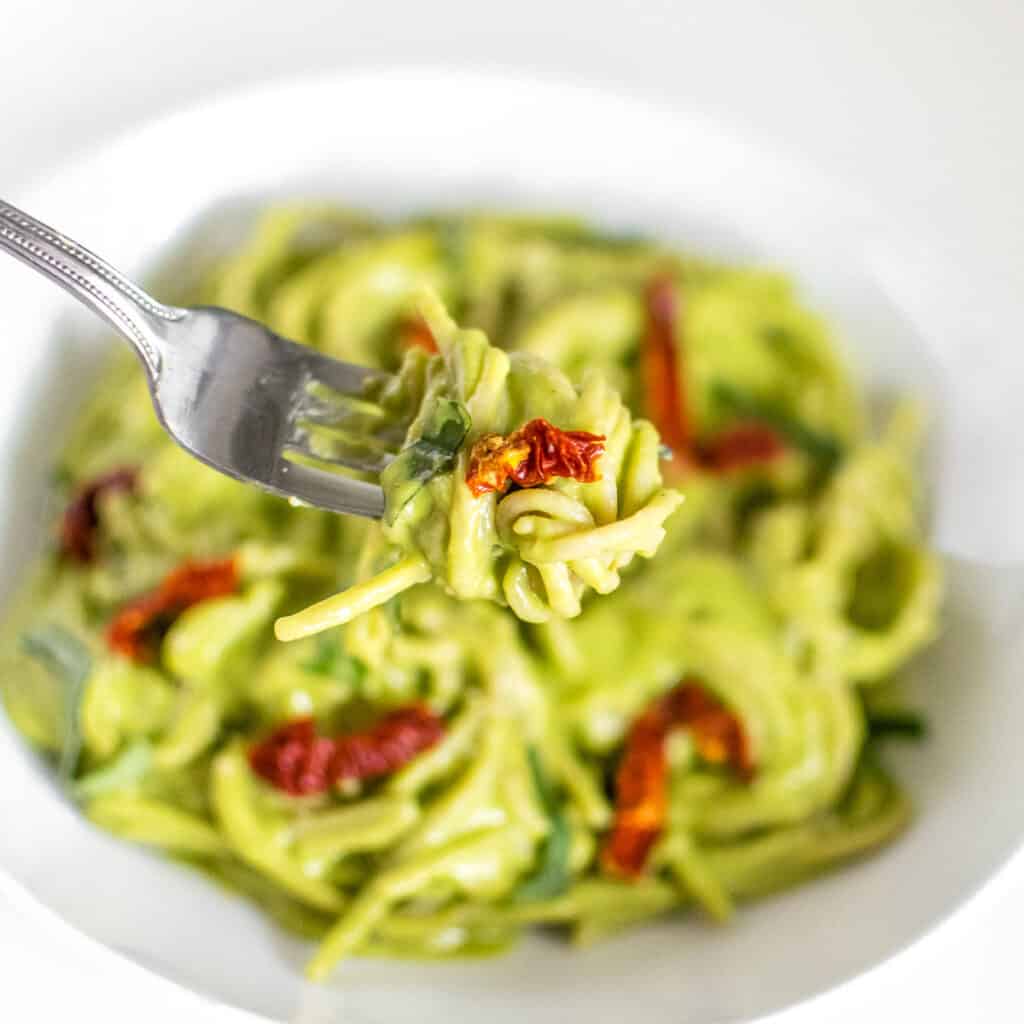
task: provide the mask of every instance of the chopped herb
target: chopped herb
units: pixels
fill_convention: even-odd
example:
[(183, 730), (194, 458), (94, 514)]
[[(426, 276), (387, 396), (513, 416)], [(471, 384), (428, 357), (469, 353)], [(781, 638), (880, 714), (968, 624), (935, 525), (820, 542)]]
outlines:
[(72, 785), (72, 793), (78, 801), (87, 801), (104, 794), (124, 789), (141, 781), (147, 775), (152, 763), (152, 746), (145, 740), (141, 740), (126, 748), (111, 762), (104, 767), (85, 775)]
[(62, 720), (60, 726), (61, 741), (58, 768), (61, 779), (67, 783), (73, 777), (79, 758), (82, 742), (80, 723), (80, 709), (83, 690), (91, 671), (92, 661), (89, 651), (72, 633), (60, 626), (50, 624), (22, 634), (21, 645), (26, 654), (40, 662), (62, 687)]
[(301, 666), (305, 671), (358, 685), (365, 677), (365, 666), (360, 660), (348, 654), (344, 649), (337, 631), (318, 634), (316, 650)]
[(785, 437), (792, 445), (802, 450), (820, 463), (825, 469), (831, 470), (843, 457), (843, 445), (831, 435), (807, 426), (790, 415), (776, 403), (743, 393), (724, 381), (716, 380), (711, 391), (715, 400), (740, 416), (758, 421), (772, 427)]
[(868, 712), (867, 721), (869, 736), (874, 739), (891, 736), (917, 740), (925, 738), (927, 734), (927, 723), (921, 714), (911, 711), (894, 710), (882, 712)]
[(534, 784), (539, 800), (550, 823), (550, 831), (544, 843), (536, 870), (516, 889), (513, 898), (516, 902), (530, 902), (554, 898), (565, 892), (569, 885), (569, 857), (571, 834), (567, 817), (558, 802), (552, 786), (545, 773), (536, 749), (531, 746), (527, 753)]
[(459, 402), (442, 398), (437, 401), (431, 412), (420, 437), (401, 451), (385, 472), (388, 501), (385, 517), (388, 524), (393, 524), (401, 510), (419, 491), (426, 482), (454, 468), (456, 457), (471, 426), (471, 419), (465, 407)]

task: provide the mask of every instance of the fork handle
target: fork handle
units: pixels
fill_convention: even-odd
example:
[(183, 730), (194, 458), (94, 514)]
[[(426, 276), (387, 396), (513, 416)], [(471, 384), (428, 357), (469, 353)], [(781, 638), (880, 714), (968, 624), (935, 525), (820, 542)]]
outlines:
[(154, 380), (160, 371), (160, 349), (166, 325), (183, 317), (186, 311), (159, 303), (109, 264), (78, 243), (0, 198), (0, 248), (47, 276), (111, 323), (135, 348)]

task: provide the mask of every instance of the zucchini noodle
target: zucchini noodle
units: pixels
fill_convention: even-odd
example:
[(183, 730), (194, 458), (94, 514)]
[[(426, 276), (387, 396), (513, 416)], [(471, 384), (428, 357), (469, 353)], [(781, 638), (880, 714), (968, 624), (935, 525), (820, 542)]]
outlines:
[[(889, 843), (910, 820), (909, 801), (882, 767), (876, 708), (905, 723), (894, 681), (938, 629), (942, 568), (923, 538), (915, 463), (921, 415), (905, 402), (869, 430), (860, 395), (824, 327), (781, 274), (709, 264), (650, 242), (607, 237), (565, 217), (442, 216), (388, 224), (321, 204), (270, 208), (245, 244), (183, 300), (225, 305), (333, 355), (390, 373), (311, 437), (322, 461), (360, 442), (394, 456), (384, 474), (387, 520), (372, 524), (295, 506), (219, 475), (180, 451), (158, 428), (139, 368), (118, 358), (70, 438), (56, 475), (67, 506), (61, 534), (7, 615), (0, 692), (13, 724), (52, 759), (69, 795), (95, 825), (192, 866), (259, 905), (284, 928), (318, 942), (307, 973), (322, 980), (348, 955), (439, 958), (500, 953), (535, 925), (560, 928), (580, 946), (691, 908), (726, 922), (740, 904), (797, 884)], [(532, 421), (603, 440), (596, 479), (567, 475), (476, 491), (467, 481), (480, 440), (510, 438)], [(214, 562), (227, 580), (216, 593), (176, 599), (172, 584)], [(631, 846), (629, 788), (643, 783), (644, 847)], [(668, 722), (669, 702), (683, 691), (705, 717)], [(111, 643), (113, 620), (139, 624), (128, 647)], [(629, 778), (630, 753), (654, 775)], [(633, 860), (608, 854), (613, 835)]]
[[(437, 299), (428, 294), (419, 301), (420, 313), (441, 353), (428, 365), (423, 397), (402, 451), (413, 454), (427, 427), (454, 401), (466, 410), (469, 426), (460, 448), (452, 452), (453, 469), (421, 482), (412, 478), (401, 453), (382, 477), (388, 504), (385, 538), (408, 555), (391, 567), (298, 614), (277, 621), (277, 639), (294, 640), (349, 621), (419, 583), (434, 579), (455, 597), (491, 599), (506, 604), (520, 618), (531, 623), (579, 615), (585, 586), (607, 595), (620, 584), (618, 570), (638, 554), (651, 558), (665, 535), (664, 520), (683, 501), (680, 492), (662, 487), (657, 434), (648, 422), (636, 421), (600, 373), (588, 375), (579, 393), (563, 372), (525, 353), (507, 353), (489, 344), (480, 330), (460, 330)], [(469, 444), (487, 433), (504, 434), (536, 416), (552, 420), (565, 429), (584, 430), (607, 438), (598, 480), (590, 484), (561, 479), (548, 486), (530, 487), (503, 495), (474, 495), (466, 481)]]

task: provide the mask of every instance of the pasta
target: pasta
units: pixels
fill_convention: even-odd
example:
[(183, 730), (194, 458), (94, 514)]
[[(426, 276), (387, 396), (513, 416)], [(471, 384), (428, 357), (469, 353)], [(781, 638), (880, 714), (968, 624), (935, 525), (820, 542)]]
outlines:
[[(479, 330), (459, 330), (440, 303), (429, 295), (420, 301), (420, 313), (439, 353), (427, 367), (421, 402), (401, 452), (382, 477), (387, 501), (385, 538), (407, 555), (389, 568), (298, 615), (279, 620), (276, 629), (279, 640), (296, 639), (347, 622), (413, 586), (434, 579), (457, 598), (498, 600), (528, 623), (579, 615), (585, 586), (605, 595), (619, 586), (619, 570), (637, 554), (652, 557), (664, 536), (663, 522), (682, 500), (680, 492), (661, 487), (658, 437), (651, 424), (634, 419), (602, 375), (589, 374), (579, 393), (564, 373), (530, 355), (496, 349)], [(531, 486), (509, 493), (475, 493), (471, 487), (473, 442), (486, 436), (501, 435), (540, 416), (600, 438), (600, 475), (596, 480), (554, 479), (549, 486)], [(450, 467), (420, 480), (424, 438), (437, 439), (451, 426), (457, 446), (450, 452)], [(414, 376), (402, 370), (400, 382)]]
[(7, 615), (0, 691), (9, 717), (31, 743), (53, 756), (58, 779), (92, 823), (192, 866), (263, 907), (282, 927), (318, 942), (307, 973), (322, 980), (348, 955), (439, 958), (500, 953), (535, 925), (559, 927), (583, 946), (656, 917), (694, 909), (725, 922), (741, 903), (791, 886), (889, 843), (910, 820), (909, 802), (882, 766), (882, 735), (921, 729), (899, 696), (898, 673), (938, 630), (942, 567), (923, 539), (914, 463), (921, 416), (905, 403), (872, 430), (826, 329), (777, 273), (707, 264), (649, 242), (604, 236), (568, 219), (465, 215), (382, 223), (326, 205), (271, 207), (244, 245), (206, 278), (193, 300), (227, 305), (311, 346), (392, 374), (314, 436), (325, 462), (357, 434), (397, 454), (384, 475), (388, 518), (378, 525), (293, 506), (217, 474), (180, 451), (159, 430), (138, 368), (117, 360), (72, 434), (56, 475), (66, 504), (56, 541)]

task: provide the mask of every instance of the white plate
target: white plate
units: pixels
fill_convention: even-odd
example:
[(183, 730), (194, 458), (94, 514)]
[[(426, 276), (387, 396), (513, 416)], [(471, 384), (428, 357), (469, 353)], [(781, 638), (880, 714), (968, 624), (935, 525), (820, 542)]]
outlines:
[[(1020, 379), (1020, 354), (1010, 345), (982, 347), (945, 329), (967, 294), (980, 303), (978, 288), (944, 287), (911, 266), (887, 219), (817, 174), (744, 145), (705, 120), (578, 87), (501, 77), (408, 70), (310, 80), (253, 91), (157, 122), (67, 168), (28, 195), (10, 197), (133, 272), (141, 272), (202, 214), (240, 200), (316, 192), (391, 212), (482, 204), (579, 211), (611, 227), (646, 231), (716, 257), (781, 264), (799, 277), (809, 300), (837, 324), (873, 395), (913, 389), (935, 409), (937, 428), (929, 453), (937, 539), (949, 556), (950, 593), (943, 638), (916, 668), (934, 723), (931, 742), (898, 758), (921, 814), (909, 834), (879, 857), (745, 911), (722, 931), (695, 920), (653, 925), (585, 953), (536, 936), (505, 958), (461, 965), (352, 961), (325, 990), (302, 985), (298, 971), (307, 949), (274, 931), (257, 912), (190, 873), (84, 825), (4, 722), (0, 729), (0, 880), (10, 893), (29, 894), (80, 933), (199, 994), (279, 1020), (374, 1022), (480, 1020), (495, 1024), (585, 1019), (594, 1024), (641, 1015), (646, 1024), (745, 1021), (825, 991), (896, 954), (959, 905), (1004, 864), (1024, 833), (1024, 750), (1017, 723), (1024, 721), (1024, 689), (1016, 679), (1024, 650), (1024, 572), (1019, 568), (1021, 483), (1008, 469), (1020, 455), (1012, 382)], [(0, 262), (0, 322), (9, 371), (0, 377), (0, 518), (4, 532), (2, 578), (8, 590), (40, 538), (40, 514), (50, 456), (97, 348), (95, 326), (48, 284), (9, 261)], [(77, 340), (61, 345), (53, 339), (58, 325)]]

